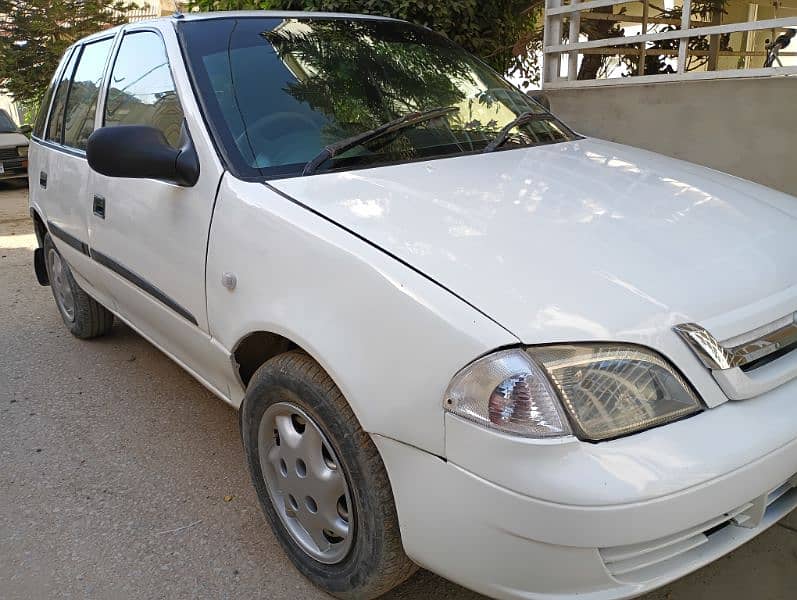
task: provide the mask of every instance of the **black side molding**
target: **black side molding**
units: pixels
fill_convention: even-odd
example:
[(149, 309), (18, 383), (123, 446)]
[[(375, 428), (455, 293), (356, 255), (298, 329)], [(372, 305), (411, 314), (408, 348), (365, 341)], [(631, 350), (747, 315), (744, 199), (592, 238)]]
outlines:
[[(68, 245), (102, 265), (128, 281), (169, 308), (194, 325), (198, 327), (198, 322), (192, 314), (155, 286), (131, 271), (111, 258), (93, 249), (89, 249), (88, 245), (71, 235), (49, 221), (47, 225), (50, 233)], [(42, 251), (42, 265), (44, 265), (44, 256)], [(34, 253), (34, 261), (39, 260)], [(40, 276), (37, 268), (37, 278)]]
[(48, 221), (47, 226), (50, 234), (59, 239), (71, 247), (83, 254), (89, 257), (89, 249), (88, 245), (65, 231), (56, 225), (49, 221)]
[(156, 287), (150, 283), (106, 255), (92, 249), (90, 254), (92, 259), (114, 272), (159, 301), (184, 318), (194, 325), (199, 325), (193, 315)]

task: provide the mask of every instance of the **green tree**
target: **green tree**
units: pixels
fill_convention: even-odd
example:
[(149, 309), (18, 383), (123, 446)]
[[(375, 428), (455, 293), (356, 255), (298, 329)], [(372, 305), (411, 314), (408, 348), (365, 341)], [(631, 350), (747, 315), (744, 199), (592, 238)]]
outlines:
[(529, 43), (534, 36), (537, 11), (528, 11), (531, 0), (494, 0), (487, 2), (482, 0), (242, 0), (189, 0), (189, 8), (204, 11), (254, 9), (319, 11), (373, 14), (398, 18), (428, 27), (444, 35), (483, 59), (501, 73), (509, 73), (521, 77), (528, 83), (537, 80), (536, 64), (529, 60)]
[(80, 38), (126, 21), (126, 12), (136, 6), (115, 0), (0, 0), (0, 87), (25, 107), (37, 106), (47, 87), (55, 69), (66, 48)]

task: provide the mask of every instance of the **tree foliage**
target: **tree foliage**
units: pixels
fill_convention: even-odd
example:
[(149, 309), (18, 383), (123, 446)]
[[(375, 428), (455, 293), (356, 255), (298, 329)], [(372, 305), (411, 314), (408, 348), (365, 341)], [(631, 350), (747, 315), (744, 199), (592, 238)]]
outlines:
[(26, 106), (37, 105), (46, 89), (60, 59), (67, 47), (84, 36), (124, 22), (126, 12), (136, 6), (115, 0), (0, 0), (0, 15), (4, 15), (0, 21), (0, 86), (18, 102)]
[(510, 73), (528, 81), (536, 81), (537, 73), (529, 66), (527, 40), (531, 40), (535, 31), (536, 11), (528, 11), (531, 0), (493, 0), (489, 2), (477, 0), (237, 0), (189, 0), (189, 7), (205, 11), (216, 10), (261, 9), (342, 12), (380, 15), (403, 19), (432, 29), (447, 36), (453, 41), (479, 56), (501, 73)]

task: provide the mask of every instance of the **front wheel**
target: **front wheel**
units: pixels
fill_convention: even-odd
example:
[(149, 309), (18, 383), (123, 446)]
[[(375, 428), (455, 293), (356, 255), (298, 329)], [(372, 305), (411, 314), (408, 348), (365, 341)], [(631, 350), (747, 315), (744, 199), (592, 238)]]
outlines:
[(370, 437), (362, 429), (343, 396), (327, 374), (313, 359), (298, 350), (274, 357), (259, 368), (249, 384), (242, 408), (242, 434), (249, 468), (260, 502), (282, 546), (298, 570), (319, 587), (338, 597), (364, 599), (378, 597), (408, 578), (417, 568), (403, 552), (391, 487), (382, 461)]

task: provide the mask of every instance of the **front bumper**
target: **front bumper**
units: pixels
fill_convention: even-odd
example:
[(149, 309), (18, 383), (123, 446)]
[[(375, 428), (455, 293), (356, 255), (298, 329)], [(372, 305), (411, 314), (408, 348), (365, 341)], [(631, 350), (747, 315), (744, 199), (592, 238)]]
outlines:
[(465, 586), (497, 598), (583, 598), (604, 600), (634, 597), (672, 581), (715, 560), (765, 530), (797, 506), (797, 389), (789, 384), (753, 401), (728, 403), (692, 418), (612, 442), (588, 444), (574, 440), (544, 445), (491, 432), (447, 415), (447, 460), (380, 436), (374, 436), (392, 482), (406, 552), (419, 564)]
[(28, 158), (19, 157), (21, 158), (3, 159), (0, 163), (2, 166), (2, 172), (0, 172), (0, 181), (5, 180), (12, 179), (27, 178), (28, 174)]

